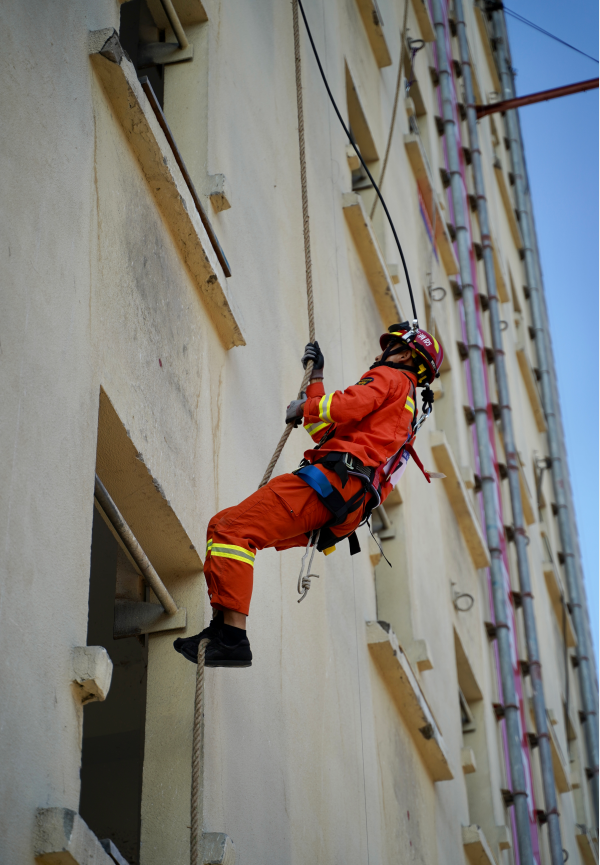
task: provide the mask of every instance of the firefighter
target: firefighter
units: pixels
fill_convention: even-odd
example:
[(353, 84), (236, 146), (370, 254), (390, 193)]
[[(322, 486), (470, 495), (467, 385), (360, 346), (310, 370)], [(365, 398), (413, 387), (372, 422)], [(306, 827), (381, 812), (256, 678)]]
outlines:
[(422, 387), (424, 407), (430, 412), (433, 396), (428, 386), (438, 375), (444, 352), (434, 337), (405, 323), (394, 325), (379, 339), (382, 351), (368, 371), (357, 383), (344, 390), (326, 394), (323, 387), (324, 358), (317, 342), (307, 344), (302, 361), (305, 368), (312, 359), (311, 381), (301, 399), (294, 400), (287, 406), (286, 423), (303, 424), (315, 443), (306, 453), (298, 471), (278, 476), (237, 505), (220, 511), (209, 521), (204, 572), (214, 616), (209, 626), (196, 636), (176, 639), (173, 647), (189, 660), (196, 663), (199, 640), (209, 638), (205, 656), (205, 666), (247, 667), (252, 664), (252, 654), (245, 630), (251, 597), (256, 550), (273, 547), (279, 551), (309, 544), (313, 530), (320, 529), (317, 549), (328, 553), (340, 539), (349, 538), (351, 555), (360, 550), (354, 530), (370, 516), (371, 510), (387, 498), (411, 455), (420, 463), (412, 448), (416, 427), (416, 386)]

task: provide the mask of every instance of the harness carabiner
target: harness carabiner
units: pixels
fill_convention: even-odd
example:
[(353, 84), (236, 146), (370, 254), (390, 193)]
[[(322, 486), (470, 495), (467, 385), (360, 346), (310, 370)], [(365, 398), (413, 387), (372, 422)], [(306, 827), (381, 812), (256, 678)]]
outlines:
[[(305, 598), (311, 586), (311, 578), (319, 578), (319, 575), (310, 573), (315, 551), (318, 543), (321, 529), (320, 528), (310, 533), (306, 549), (301, 561), (301, 567), (297, 587), (297, 591), (301, 596), (298, 600), (298, 604)], [(306, 574), (304, 576), (304, 565), (312, 543), (313, 545), (312, 552), (309, 560)]]

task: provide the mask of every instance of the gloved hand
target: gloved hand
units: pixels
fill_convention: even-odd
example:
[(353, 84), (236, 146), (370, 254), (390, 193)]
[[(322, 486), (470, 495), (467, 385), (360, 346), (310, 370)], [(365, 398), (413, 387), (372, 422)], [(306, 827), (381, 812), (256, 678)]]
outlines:
[(322, 379), (324, 372), (324, 356), (317, 341), (313, 343), (309, 343), (306, 345), (304, 354), (301, 360), (305, 370), (310, 359), (313, 361), (313, 368), (311, 374), (311, 379)]
[(286, 414), (286, 424), (293, 423), (294, 427), (296, 427), (302, 424), (303, 414), (303, 407), (307, 399), (306, 393), (302, 391), (302, 398), (293, 400), (290, 403), (287, 407)]

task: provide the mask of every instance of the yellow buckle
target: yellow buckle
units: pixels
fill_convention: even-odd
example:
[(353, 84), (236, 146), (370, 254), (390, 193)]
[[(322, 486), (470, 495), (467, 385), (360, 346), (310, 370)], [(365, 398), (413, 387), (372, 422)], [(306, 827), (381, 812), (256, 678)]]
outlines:
[(334, 545), (324, 550), (323, 549), (323, 554), (326, 556), (332, 553), (336, 550), (336, 546)]

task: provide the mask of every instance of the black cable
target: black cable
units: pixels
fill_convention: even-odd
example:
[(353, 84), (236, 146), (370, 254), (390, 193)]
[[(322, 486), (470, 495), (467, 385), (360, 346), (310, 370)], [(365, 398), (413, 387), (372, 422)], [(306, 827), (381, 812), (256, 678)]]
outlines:
[(329, 86), (312, 36), (302, 4), (301, 0), (297, 0), (312, 49), (322, 78), (333, 107), (342, 126), (377, 194), (387, 217), (400, 254), (406, 279), (412, 307), (413, 315), (413, 319), (417, 320), (417, 313), (411, 284), (407, 266), (402, 248), (394, 225), (386, 204), (380, 191), (364, 161), (363, 157), (357, 147), (351, 134), (344, 121), (338, 108)]
[(523, 16), (509, 9), (504, 4), (503, 8), (505, 13), (513, 17), (517, 20), (527, 25), (556, 41), (595, 62), (599, 64), (599, 60), (565, 41), (532, 22)]

